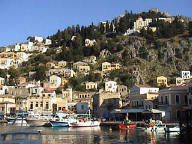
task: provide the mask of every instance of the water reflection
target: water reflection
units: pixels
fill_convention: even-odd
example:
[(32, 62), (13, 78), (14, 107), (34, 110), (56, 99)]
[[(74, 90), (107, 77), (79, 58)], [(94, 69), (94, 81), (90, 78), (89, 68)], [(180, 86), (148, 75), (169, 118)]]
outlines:
[[(72, 143), (76, 144), (108, 144), (120, 142), (132, 142), (140, 144), (157, 144), (155, 143), (164, 144), (179, 144), (178, 137), (178, 133), (175, 133), (166, 135), (163, 133), (159, 133), (148, 131), (134, 129), (124, 130), (112, 130), (112, 131), (107, 127), (95, 127), (89, 128), (91, 127), (71, 128), (64, 128), (66, 127), (60, 128), (54, 128), (38, 127), (34, 128), (28, 127), (24, 127), (27, 129), (31, 129), (40, 130), (42, 134), (42, 143), (45, 144), (68, 144)], [(14, 129), (18, 129), (21, 127), (5, 126), (1, 126), (1, 132), (9, 131)]]

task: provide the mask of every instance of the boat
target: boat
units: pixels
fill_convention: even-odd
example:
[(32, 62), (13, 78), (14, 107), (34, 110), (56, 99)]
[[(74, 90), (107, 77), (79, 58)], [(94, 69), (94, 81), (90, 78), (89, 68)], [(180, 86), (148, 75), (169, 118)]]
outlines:
[(50, 123), (52, 127), (69, 127), (69, 123), (64, 121), (56, 121), (50, 120)]
[(129, 129), (136, 128), (136, 124), (132, 123), (127, 123), (129, 124), (119, 124), (119, 128), (122, 129)]
[(81, 120), (83, 119), (80, 120), (76, 122), (70, 123), (70, 126), (73, 127), (93, 127), (100, 126), (100, 122), (99, 121), (89, 120)]
[(158, 132), (165, 132), (165, 130), (166, 126), (162, 125), (158, 125), (160, 126), (147, 127), (146, 129), (147, 131)]
[(76, 119), (74, 114), (67, 114), (63, 112), (57, 112), (55, 116), (50, 120), (50, 123), (52, 127), (67, 127), (71, 126), (71, 123), (77, 122), (77, 117)]
[(165, 132), (169, 133), (172, 132), (180, 132), (180, 127), (178, 126), (174, 126), (172, 127), (168, 126), (165, 128)]
[(12, 125), (21, 126), (27, 126), (26, 118), (20, 117), (7, 117), (6, 119), (8, 123), (8, 124)]
[(0, 136), (0, 143), (3, 144), (27, 144), (31, 143), (36, 144), (41, 144), (42, 142), (41, 132), (40, 131), (36, 131), (27, 129), (23, 129), (18, 130), (9, 132), (1, 133)]
[(32, 127), (39, 127), (47, 125), (49, 122), (50, 117), (47, 115), (35, 115), (37, 116), (27, 117), (26, 120), (28, 125)]

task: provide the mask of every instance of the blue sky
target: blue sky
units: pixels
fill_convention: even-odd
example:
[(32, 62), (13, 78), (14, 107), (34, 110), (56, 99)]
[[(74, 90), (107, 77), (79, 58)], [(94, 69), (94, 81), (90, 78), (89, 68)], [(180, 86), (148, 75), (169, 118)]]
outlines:
[(167, 11), (171, 15), (183, 15), (187, 16), (192, 17), (192, 0), (0, 0), (0, 46), (4, 46), (16, 43), (17, 42), (25, 42), (28, 36), (41, 36), (46, 37), (53, 34), (57, 32), (58, 28), (62, 30), (68, 26), (79, 24), (82, 25), (88, 25), (92, 22), (97, 25), (99, 21), (110, 20), (117, 16), (123, 14), (125, 10), (136, 12), (147, 11), (152, 8), (156, 7), (161, 11)]

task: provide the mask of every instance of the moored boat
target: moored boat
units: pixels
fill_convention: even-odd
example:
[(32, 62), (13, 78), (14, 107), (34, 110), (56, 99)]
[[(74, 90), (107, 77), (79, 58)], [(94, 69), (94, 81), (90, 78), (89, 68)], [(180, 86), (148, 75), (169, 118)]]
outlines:
[(69, 123), (64, 121), (56, 121), (50, 120), (50, 123), (52, 127), (69, 127)]
[(130, 124), (120, 124), (119, 127), (121, 129), (127, 129), (136, 128), (136, 124), (132, 123), (128, 123)]
[(100, 125), (100, 122), (99, 121), (87, 120), (79, 120), (79, 121), (71, 123), (70, 124), (71, 127), (95, 127)]
[(177, 126), (170, 127), (169, 126), (165, 128), (165, 132), (169, 132), (167, 133), (174, 132), (180, 132), (180, 128), (181, 127)]
[(39, 119), (31, 118), (27, 118), (26, 120), (28, 125), (32, 127), (38, 127), (45, 126), (48, 122), (49, 124), (49, 121), (45, 119)]

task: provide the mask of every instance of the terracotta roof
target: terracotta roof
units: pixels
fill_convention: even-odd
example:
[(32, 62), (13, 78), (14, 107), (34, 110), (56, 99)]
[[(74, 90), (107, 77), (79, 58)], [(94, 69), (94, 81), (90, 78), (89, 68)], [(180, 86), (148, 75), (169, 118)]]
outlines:
[(187, 88), (187, 86), (185, 85), (177, 85), (179, 86), (176, 85), (174, 86), (169, 87), (172, 88)]

